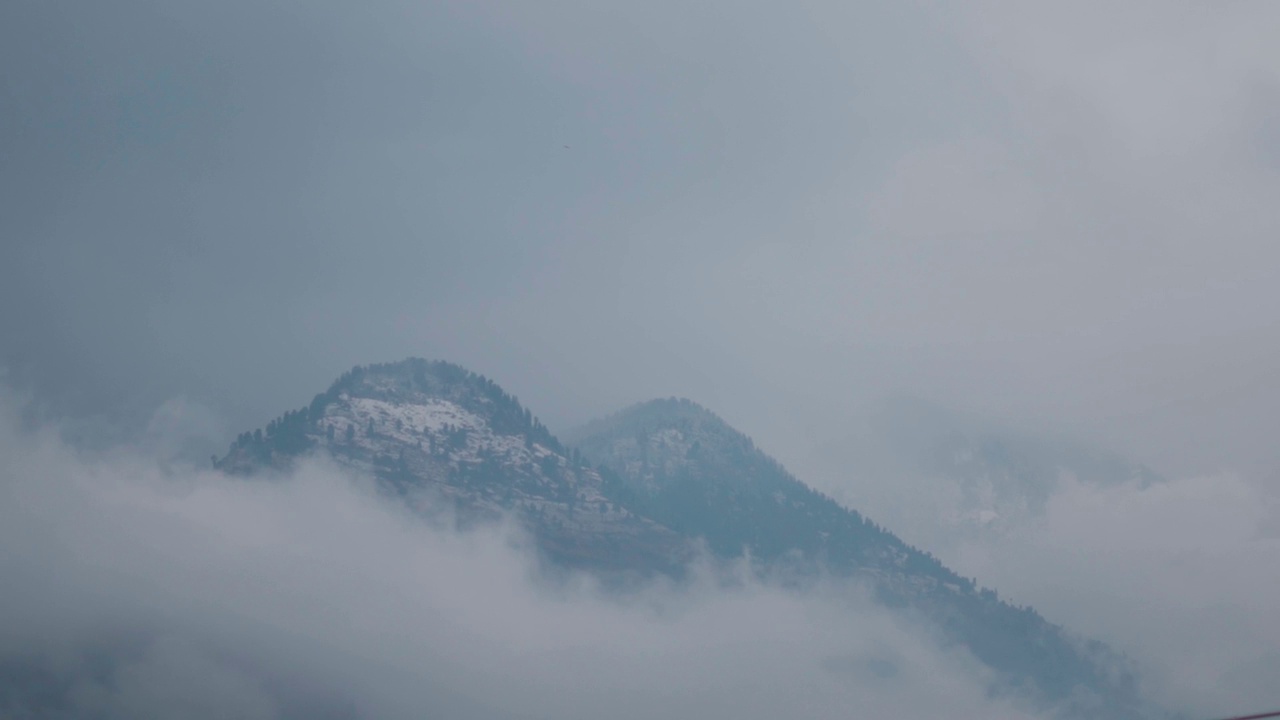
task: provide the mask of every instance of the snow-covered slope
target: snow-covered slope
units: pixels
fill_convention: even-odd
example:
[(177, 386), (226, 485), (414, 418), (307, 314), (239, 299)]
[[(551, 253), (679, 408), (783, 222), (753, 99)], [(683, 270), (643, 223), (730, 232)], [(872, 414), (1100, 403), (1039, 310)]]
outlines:
[(452, 500), (464, 517), (494, 517), (509, 510), (525, 520), (542, 547), (555, 559), (572, 565), (632, 569), (663, 569), (682, 558), (684, 542), (669, 530), (622, 507), (602, 493), (602, 476), (566, 449), (521, 405), (492, 382), (452, 364), (414, 359), (399, 363), (359, 367), (343, 376), (306, 408), (286, 414), (262, 431), (242, 434), (217, 465), (228, 472), (251, 472), (266, 467), (283, 465), (305, 452), (322, 451), (340, 463), (380, 478), (387, 487), (409, 494), (425, 491)]

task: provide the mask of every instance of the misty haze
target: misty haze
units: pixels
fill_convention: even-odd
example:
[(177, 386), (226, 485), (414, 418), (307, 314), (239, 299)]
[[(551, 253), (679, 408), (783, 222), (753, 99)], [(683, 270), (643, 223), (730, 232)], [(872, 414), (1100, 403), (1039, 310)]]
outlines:
[(1212, 720), (1280, 709), (1280, 179), (1280, 4), (1268, 2), (629, 2), (6, 0), (0, 17), (0, 719), (584, 718), (940, 718)]

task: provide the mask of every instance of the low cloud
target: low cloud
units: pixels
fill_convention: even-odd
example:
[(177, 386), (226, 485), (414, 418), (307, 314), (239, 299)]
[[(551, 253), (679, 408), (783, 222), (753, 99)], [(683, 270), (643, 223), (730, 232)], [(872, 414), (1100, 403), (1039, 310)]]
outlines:
[(726, 717), (1026, 717), (1018, 708), (986, 698), (984, 672), (968, 655), (936, 646), (925, 629), (877, 607), (846, 586), (798, 593), (708, 566), (685, 586), (656, 581), (623, 597), (602, 590), (585, 577), (547, 581), (519, 530), (509, 523), (461, 533), (424, 520), (363, 481), (317, 459), (274, 481), (234, 479), (198, 468), (179, 469), (138, 449), (86, 453), (66, 444), (53, 428), (22, 429), (8, 401), (0, 412), (0, 711), (5, 717), (312, 717), (581, 718)]
[(1143, 487), (1133, 484), (1104, 488), (1065, 478), (1049, 502), (1044, 515), (1003, 535), (987, 534), (940, 546), (940, 556), (962, 574), (976, 576), (980, 583), (996, 587), (1015, 602), (1031, 604), (1047, 616), (1075, 630), (1105, 640), (1137, 661), (1150, 693), (1165, 704), (1206, 718), (1280, 706), (1280, 620), (1274, 608), (1280, 594), (1280, 498), (1235, 474), (1184, 478)]

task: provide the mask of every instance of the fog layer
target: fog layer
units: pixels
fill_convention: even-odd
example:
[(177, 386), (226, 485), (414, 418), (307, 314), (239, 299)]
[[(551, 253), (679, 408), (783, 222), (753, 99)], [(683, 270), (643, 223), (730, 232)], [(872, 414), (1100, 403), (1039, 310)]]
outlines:
[(1068, 480), (1050, 502), (1045, 517), (1006, 536), (940, 545), (942, 558), (961, 573), (980, 577), (1016, 602), (1027, 603), (1070, 628), (1106, 640), (1138, 661), (1151, 692), (1165, 704), (1205, 717), (1226, 716), (1253, 709), (1268, 709), (1280, 705), (1280, 618), (1275, 609), (1280, 592), (1280, 497), (1234, 475), (1181, 478), (1150, 486), (1092, 487)]
[(137, 448), (88, 457), (68, 447), (51, 430), (19, 431), (8, 403), (0, 414), (0, 626), (0, 715), (55, 711), (49, 717), (181, 717), (706, 718), (847, 717), (852, 712), (878, 717), (1026, 717), (1008, 705), (984, 698), (982, 671), (959, 649), (939, 649), (925, 629), (873, 606), (854, 588), (832, 585), (804, 595), (710, 568), (680, 588), (657, 582), (624, 599), (608, 596), (583, 578), (551, 582), (541, 576), (517, 529), (499, 526), (461, 534), (426, 522), (363, 482), (317, 460), (273, 481), (233, 479), (210, 471), (163, 469)]

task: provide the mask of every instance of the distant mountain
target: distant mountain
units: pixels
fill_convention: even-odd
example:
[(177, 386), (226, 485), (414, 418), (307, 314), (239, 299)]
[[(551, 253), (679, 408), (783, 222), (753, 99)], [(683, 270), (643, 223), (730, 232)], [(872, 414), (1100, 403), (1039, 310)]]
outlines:
[(759, 562), (814, 568), (868, 580), (882, 601), (922, 612), (941, 627), (947, 641), (963, 644), (980, 660), (998, 672), (1006, 689), (1025, 691), (1049, 705), (1063, 706), (1090, 717), (1139, 717), (1143, 711), (1128, 664), (1101, 644), (1075, 638), (1028, 608), (1018, 608), (999, 600), (997, 595), (948, 570), (934, 556), (910, 546), (865, 517), (804, 485), (718, 417), (691, 401), (672, 399), (646, 402), (568, 434), (585, 457), (615, 472), (618, 486), (609, 493), (627, 507), (686, 536), (703, 538), (718, 555), (731, 558), (747, 551)]
[(978, 421), (921, 400), (899, 397), (883, 401), (862, 419), (866, 422), (844, 437), (818, 446), (815, 463), (830, 480), (825, 486), (841, 501), (873, 509), (877, 515), (929, 542), (946, 543), (971, 536), (998, 535), (1042, 516), (1050, 499), (1069, 481), (1103, 488), (1132, 482), (1141, 487), (1165, 481), (1158, 473), (1115, 452), (1070, 439)]
[(865, 580), (883, 602), (930, 618), (949, 642), (963, 645), (998, 674), (995, 691), (1018, 692), (1078, 717), (1141, 717), (1143, 708), (1125, 663), (1099, 643), (1076, 640), (1029, 609), (1010, 606), (864, 517), (799, 482), (740, 433), (700, 406), (685, 400), (662, 400), (638, 405), (573, 433), (576, 450), (560, 442), (527, 410), (488, 379), (448, 363), (415, 360), (354, 368), (304, 408), (285, 414), (262, 430), (242, 434), (216, 466), (230, 473), (250, 473), (285, 465), (307, 452), (324, 452), (340, 463), (375, 475), (388, 490), (410, 497), (424, 490), (454, 502), (464, 517), (490, 517), (507, 510), (524, 519), (545, 555), (559, 564), (596, 571), (679, 574), (697, 540), (718, 557), (732, 560), (747, 551), (760, 566), (802, 582), (823, 572)]

